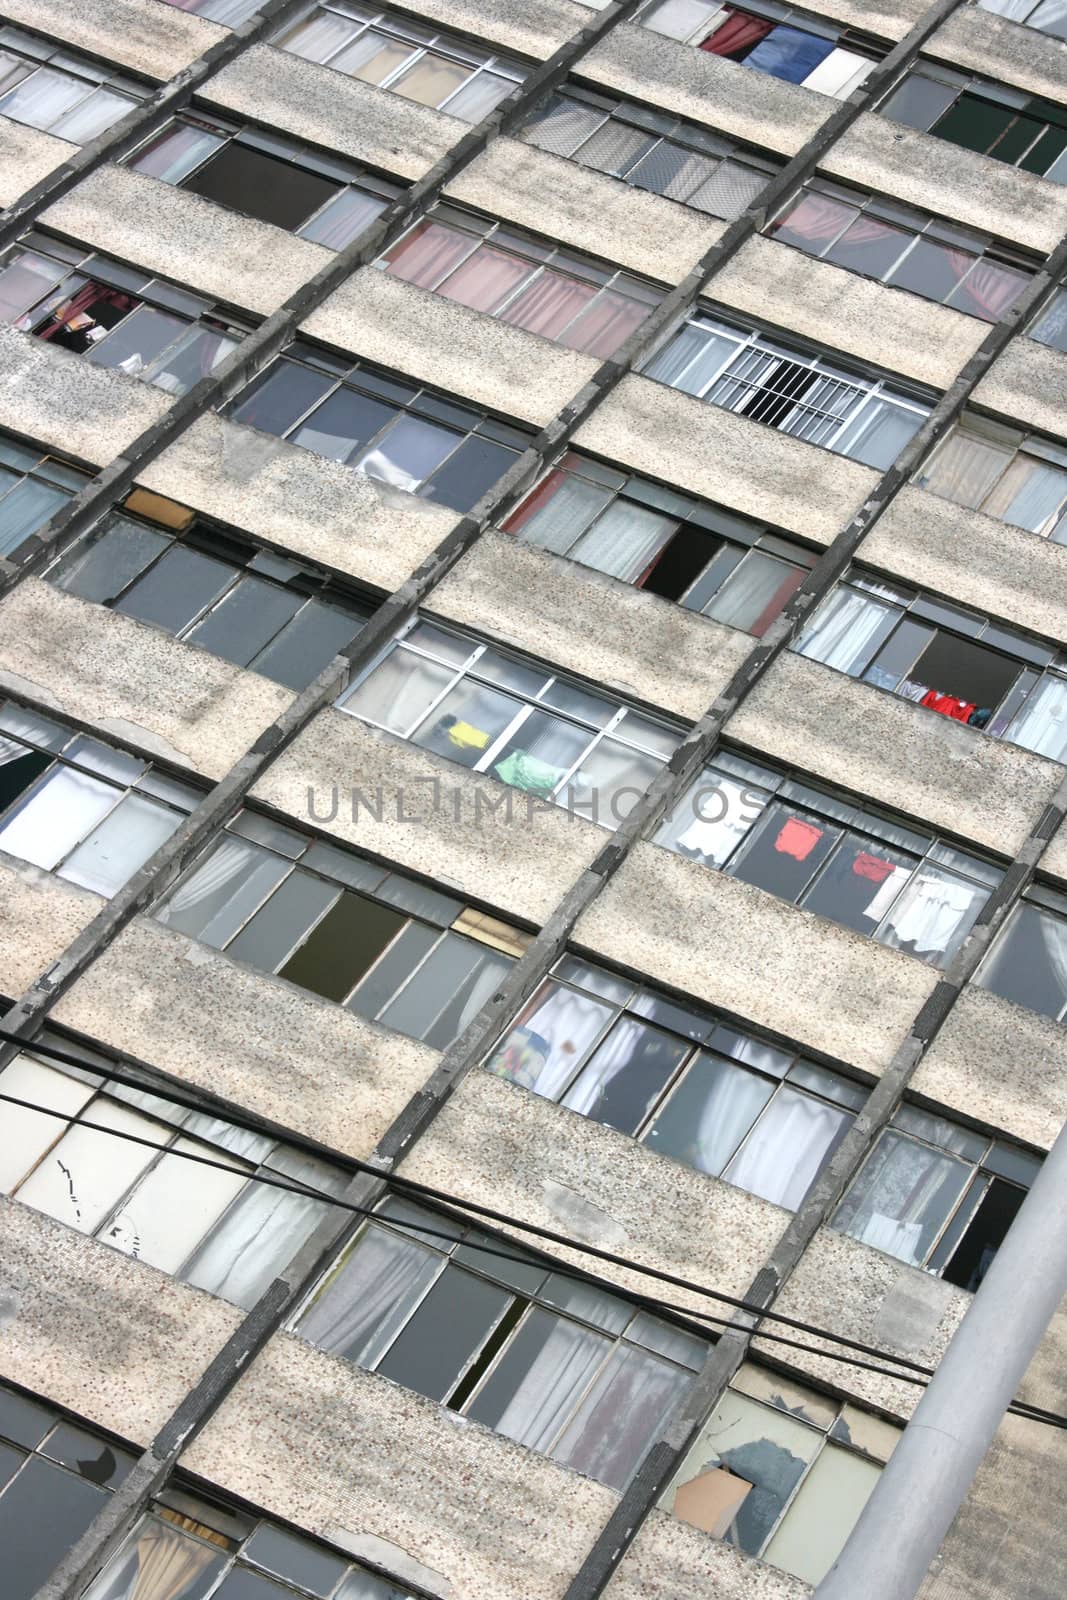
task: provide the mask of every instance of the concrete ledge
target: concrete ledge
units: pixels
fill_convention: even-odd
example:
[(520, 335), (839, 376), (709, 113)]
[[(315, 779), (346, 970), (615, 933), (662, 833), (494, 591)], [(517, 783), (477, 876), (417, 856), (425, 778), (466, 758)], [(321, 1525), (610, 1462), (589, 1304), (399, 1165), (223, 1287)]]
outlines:
[(1053, 433), (1061, 438), (1067, 434), (1067, 356), (1051, 347), (1024, 337), (1014, 339), (978, 384), (973, 395), (975, 404), (998, 413), (1011, 422)]
[(61, 956), (64, 950), (103, 908), (105, 901), (96, 894), (59, 880), (38, 868), (0, 854), (0, 926), (4, 931), (4, 949), (0, 969), (0, 991), (15, 999)]
[(157, 0), (50, 0), (46, 9), (36, 0), (4, 0), (4, 19), (47, 33), (71, 48), (84, 51), (163, 82), (184, 69), (213, 46), (231, 35), (231, 30), (168, 5), (162, 11)]
[(28, 190), (78, 153), (79, 146), (0, 115), (0, 206), (11, 206)]

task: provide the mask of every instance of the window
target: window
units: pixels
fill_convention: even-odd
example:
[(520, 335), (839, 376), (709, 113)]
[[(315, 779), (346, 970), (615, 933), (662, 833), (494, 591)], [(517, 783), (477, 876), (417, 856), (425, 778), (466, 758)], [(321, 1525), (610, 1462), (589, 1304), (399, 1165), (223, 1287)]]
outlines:
[(731, 752), (721, 752), (676, 806), (654, 841), (704, 866), (717, 869), (880, 942), (943, 968), (958, 950), (1003, 872), (987, 861), (939, 840), (936, 836)]
[[(85, 1057), (85, 1069), (62, 1065), (24, 1050), (0, 1071), (0, 1092), (45, 1108), (57, 1116), (5, 1103), (0, 1148), (0, 1191), (75, 1229), (200, 1288), (249, 1309), (329, 1212), (328, 1204), (255, 1181), (258, 1174), (339, 1194), (346, 1188), (344, 1172), (295, 1148), (144, 1091), (106, 1083), (92, 1066), (107, 1070), (112, 1064), (106, 1057), (45, 1035), (46, 1040)], [(200, 1164), (188, 1156), (223, 1162), (227, 1172)]]
[(680, 41), (695, 43), (701, 50), (782, 80), (794, 83), (843, 99), (866, 80), (883, 48), (867, 37), (769, 0), (756, 0), (742, 8), (712, 0), (651, 0), (638, 15), (642, 25)]
[(201, 296), (176, 287), (101, 255), (33, 232), (3, 254), (0, 264), (0, 320), (51, 344), (86, 356), (95, 365), (120, 371), (150, 383), (175, 397), (183, 394), (218, 367), (232, 353), (248, 328)]
[(981, 8), (1047, 33), (1053, 37), (1067, 41), (1067, 0), (976, 0)]
[(1040, 1167), (1039, 1160), (1010, 1143), (972, 1132), (942, 1117), (904, 1105), (895, 1112), (839, 1206), (833, 1226), (913, 1266), (924, 1268), (965, 1290), (977, 1290)]
[(11, 555), (87, 484), (92, 475), (89, 471), (70, 465), (56, 456), (41, 453), (39, 448), (21, 444), (11, 436), (0, 431), (0, 556)]
[(504, 1260), (477, 1247), (501, 1248), (505, 1243), (450, 1216), (391, 1199), (359, 1234), (298, 1315), (294, 1330), (317, 1346), (412, 1389), (512, 1439), (617, 1489), (625, 1487), (660, 1425), (688, 1390), (708, 1351), (706, 1341), (654, 1317), (596, 1286), (554, 1272), (551, 1264), (505, 1242), (515, 1255)]
[(487, 1070), (601, 1123), (633, 1136), (654, 1150), (790, 1209), (796, 1209), (866, 1101), (866, 1091), (838, 1074), (733, 1026), (721, 1024), (713, 1014), (671, 1001), (659, 993), (567, 955), (539, 988), (486, 1062)]
[(485, 412), (351, 358), (334, 355), (296, 340), (261, 372), (225, 412), (234, 419), (338, 461), (390, 487), (414, 493), (458, 511), (468, 511), (509, 468), (529, 443), (530, 433), (490, 417)]
[(903, 587), (851, 573), (849, 581), (835, 587), (814, 613), (794, 647), (802, 654), (959, 722), (1059, 761), (1067, 761), (1067, 654), (995, 623), (970, 610)]
[(271, 1521), (169, 1486), (151, 1505), (132, 1532), (86, 1592), (83, 1600), (206, 1600), (290, 1600), (417, 1600), (412, 1591), (353, 1562), (352, 1558)]
[(521, 539), (761, 637), (817, 559), (799, 545), (745, 518), (708, 505), (681, 493), (569, 451), (543, 478), (503, 526)]
[(1048, 178), (1054, 182), (1067, 185), (1067, 110), (1057, 104), (1009, 87), (924, 61), (920, 69), (910, 72), (879, 108), (884, 116), (909, 127), (924, 130), (955, 145)]
[(135, 1456), (97, 1431), (71, 1423), (56, 1408), (0, 1384), (0, 1547), (4, 1552), (5, 1600), (32, 1600), (62, 1558), (71, 1550), (134, 1466)]
[(148, 762), (6, 700), (0, 703), (0, 851), (55, 873), (58, 877), (105, 895), (112, 895), (170, 836), (201, 798), (201, 791), (168, 776)]
[(185, 113), (152, 137), (127, 161), (136, 171), (200, 195), (224, 207), (279, 227), (338, 251), (350, 243), (403, 191), (402, 186), (374, 177), (344, 159), (323, 155), (286, 138), (196, 112)]
[(142, 103), (148, 91), (145, 86), (66, 50), (63, 46), (17, 28), (0, 26), (0, 115), (80, 145), (88, 144)]
[(127, 500), (127, 512), (113, 512), (69, 547), (46, 575), (60, 589), (146, 622), (296, 690), (304, 689), (356, 635), (372, 608), (314, 567), (211, 528), (187, 508), (137, 489)]
[(708, 311), (695, 310), (642, 369), (647, 377), (873, 467), (887, 469), (930, 412), (930, 407), (902, 386), (891, 386), (768, 335), (727, 323)]
[(517, 61), (410, 18), (343, 0), (312, 5), (301, 20), (284, 28), (273, 40), (281, 48), (470, 123), (478, 123), (525, 80), (527, 68)]
[(1067, 543), (1067, 447), (970, 413), (966, 414), (951, 428), (916, 475), (917, 486), (964, 507), (979, 510), (1010, 525), (1031, 531), (1059, 543)]
[(738, 1371), (659, 1503), (675, 1516), (813, 1585), (819, 1583), (840, 1553), (900, 1435), (900, 1430), (870, 1413), (747, 1361)]
[(275, 974), (319, 996), (343, 1004), (354, 1013), (443, 1049), (465, 1029), (526, 945), (526, 936), (450, 895), (384, 869), (353, 852), (311, 838), (254, 813), (242, 812), (177, 883), (155, 913), (159, 921), (263, 972)]
[(164, 2), (182, 10), (196, 14), (207, 19), (236, 29), (260, 10), (266, 0), (164, 0)]
[(772, 237), (827, 262), (991, 322), (999, 321), (1013, 304), (1035, 269), (1020, 254), (994, 246), (990, 237), (935, 218), (907, 206), (815, 177), (789, 203), (765, 231)]
[(1045, 305), (1035, 320), (1026, 331), (1030, 338), (1067, 354), (1067, 289), (1058, 289), (1053, 296)]
[(522, 138), (536, 146), (718, 218), (734, 220), (752, 203), (772, 175), (779, 170), (780, 162), (742, 150), (733, 140), (673, 116), (567, 84), (536, 111), (527, 123)]
[(530, 795), (577, 811), (589, 808), (592, 818), (612, 828), (622, 821), (680, 742), (680, 735), (662, 724), (566, 678), (518, 660), (473, 639), (415, 619), (337, 702), (342, 710), (473, 771), (487, 773)]
[(1067, 1019), (1067, 896), (1042, 885), (1033, 885), (1012, 913), (1003, 931), (994, 942), (978, 973), (976, 981), (982, 987), (1020, 1006), (1061, 1022)]
[(661, 292), (625, 273), (558, 246), (542, 243), (503, 224), (439, 203), (380, 258), (377, 266), (407, 282), (578, 351), (603, 358), (611, 358), (661, 299)]

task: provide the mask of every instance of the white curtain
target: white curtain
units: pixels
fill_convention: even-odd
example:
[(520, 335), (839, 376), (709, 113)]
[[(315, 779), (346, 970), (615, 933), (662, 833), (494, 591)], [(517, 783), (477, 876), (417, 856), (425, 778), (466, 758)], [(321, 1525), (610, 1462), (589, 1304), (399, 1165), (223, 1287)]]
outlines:
[(1038, 461), (1027, 455), (1020, 453), (985, 502), (982, 510), (1014, 526), (1041, 533), (1051, 518), (1057, 514), (1067, 499), (1067, 473), (1061, 468)]
[(1012, 450), (970, 434), (964, 428), (957, 428), (949, 435), (917, 479), (919, 486), (964, 507), (979, 508), (1011, 458)]
[(866, 666), (886, 622), (894, 613), (892, 608), (859, 591), (841, 586), (823, 602), (801, 635), (796, 647), (799, 653), (841, 671), (856, 674)]
[(832, 1145), (849, 1121), (848, 1114), (785, 1086), (757, 1125), (752, 1135), (725, 1173), (726, 1180), (748, 1191), (790, 1209), (796, 1209), (801, 1203)]
[(1010, 726), (1006, 736), (1011, 740), (1039, 754), (1062, 761), (1067, 753), (1067, 680), (1056, 677), (1045, 677), (1037, 684)]
[(666, 544), (678, 526), (676, 519), (630, 503), (615, 501), (569, 551), (572, 559), (607, 574), (632, 583), (642, 574), (653, 558)]
[(670, 1408), (692, 1383), (692, 1376), (644, 1351), (624, 1344), (618, 1347), (553, 1452), (553, 1458), (619, 1490), (624, 1487)]
[[(549, 1451), (611, 1345), (606, 1338), (538, 1308), (533, 1309), (480, 1398), (469, 1408), (469, 1414), (508, 1437), (536, 1450)], [(510, 1397), (502, 1398), (501, 1391), (511, 1388)]]
[(301, 1316), (296, 1329), (301, 1336), (330, 1353), (338, 1354), (360, 1365), (373, 1368), (412, 1309), (424, 1295), (444, 1262), (441, 1254), (372, 1224), (335, 1268)]

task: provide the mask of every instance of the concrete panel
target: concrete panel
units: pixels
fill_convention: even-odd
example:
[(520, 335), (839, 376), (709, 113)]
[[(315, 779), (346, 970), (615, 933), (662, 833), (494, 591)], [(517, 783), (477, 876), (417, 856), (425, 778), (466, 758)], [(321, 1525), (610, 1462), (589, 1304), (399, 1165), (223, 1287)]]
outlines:
[(859, 681), (789, 651), (778, 658), (744, 701), (726, 728), (731, 738), (783, 761), (1008, 857), (1016, 854), (1041, 810), (1065, 778), (1062, 766)]
[(449, 197), (658, 281), (678, 284), (726, 229), (727, 223), (515, 139), (500, 138), (446, 186)]
[(61, 881), (35, 867), (6, 855), (0, 855), (0, 992), (16, 999), (54, 962), (103, 907), (104, 901), (96, 894)]
[(146, 917), (135, 920), (63, 996), (54, 1012), (55, 1019), (346, 1155), (367, 1158), (394, 1118), (432, 1073), (437, 1053), (278, 979), (267, 977)]
[(458, 519), (453, 511), (355, 472), (346, 466), (246, 426), (209, 414), (201, 417), (142, 471), (139, 483), (258, 536), (281, 549), (301, 555), (388, 591), (397, 588), (440, 542)]
[(0, 116), (0, 206), (9, 207), (26, 191), (76, 154), (78, 147), (65, 140)]
[(0, 1375), (139, 1445), (146, 1445), (239, 1324), (241, 1311), (4, 1196), (0, 1201), (0, 1294), (5, 1306), (0, 1322)]
[(753, 646), (751, 636), (686, 610), (676, 604), (499, 532), (484, 534), (432, 594), (432, 612), (489, 633), (503, 643), (531, 651), (602, 685), (694, 721), (702, 715)]
[(634, 24), (615, 27), (581, 62), (581, 78), (642, 103), (651, 104), (761, 147), (793, 156), (833, 112), (836, 103), (829, 98), (720, 59)]
[(989, 76), (994, 65), (996, 81), (1017, 87), (1031, 94), (1062, 102), (1064, 98), (1064, 74), (1065, 54), (1062, 42), (1035, 28), (1014, 23), (972, 4), (957, 7), (925, 46), (924, 53), (937, 60), (969, 68), (982, 75)]
[(710, 282), (706, 291), (710, 299), (819, 342), (832, 335), (833, 348), (932, 387), (946, 389), (988, 334), (988, 324), (908, 292), (890, 288), (758, 235), (750, 239)]
[(1053, 250), (1067, 227), (1067, 190), (1047, 180), (870, 113), (863, 113), (828, 150), (819, 165), (824, 172), (944, 216), (1043, 253)]
[[(253, 794), (306, 826), (311, 800), (318, 825), (330, 834), (506, 912), (536, 922), (543, 921), (572, 882), (608, 840), (608, 833), (584, 818), (541, 803), (489, 776), (480, 776), (367, 725), (344, 712), (331, 709), (319, 715), (254, 786)], [(353, 807), (353, 787), (361, 790), (365, 801)], [(328, 819), (336, 788), (337, 817)], [(381, 811), (380, 821), (367, 806), (367, 801)]]
[(1051, 874), (1062, 880), (1067, 880), (1067, 829), (1062, 824), (1047, 846), (1041, 861), (1041, 869), (1043, 873)]
[(911, 1087), (915, 1093), (1037, 1147), (1049, 1148), (1067, 1118), (1067, 1031), (1053, 1019), (1036, 1014), (984, 989), (970, 986), (963, 991), (913, 1077)]
[[(816, 1234), (774, 1305), (776, 1311), (919, 1362), (935, 1367), (972, 1300), (971, 1294), (827, 1226)], [(843, 1366), (829, 1358), (790, 1350), (790, 1365), (877, 1407), (907, 1419), (922, 1393), (918, 1387), (860, 1369)], [(756, 1340), (753, 1347), (781, 1360), (780, 1347)], [(828, 1350), (835, 1347), (811, 1334), (804, 1341)]]
[(869, 0), (818, 0), (806, 5), (804, 9), (812, 15), (829, 17), (844, 22), (885, 39), (893, 40), (902, 39), (928, 9), (925, 0)]
[(919, 1600), (1032, 1600), (1062, 1600), (1067, 1563), (1067, 1442), (1061, 1430), (1018, 1418), (1006, 1417), (940, 1550), (919, 1593)]
[(157, 0), (50, 0), (46, 8), (36, 0), (4, 0), (4, 20), (23, 24), (64, 42), (72, 49), (81, 50), (160, 81), (168, 80), (229, 35), (231, 30), (169, 6), (161, 8)]
[(0, 685), (27, 696), (210, 777), (220, 779), (294, 697), (290, 690), (255, 673), (246, 671), (194, 645), (182, 644), (161, 630), (57, 590), (44, 581), (31, 576), (0, 601)]
[(1012, 423), (1032, 427), (1061, 436), (1067, 433), (1067, 356), (1051, 347), (1026, 338), (1015, 338), (973, 391), (975, 404), (1000, 414)]
[(879, 517), (857, 551), (857, 561), (956, 600), (1062, 644), (1067, 642), (1067, 548), (977, 511), (971, 511), (918, 488), (906, 487)]
[(558, 47), (597, 20), (587, 7), (571, 0), (415, 0), (406, 8), (413, 14), (435, 22), (444, 28), (478, 42), (498, 45), (501, 50), (527, 56), (537, 61), (547, 59)]
[(334, 252), (270, 224), (240, 214), (203, 197), (123, 167), (107, 165), (96, 170), (45, 212), (43, 221), (65, 235), (107, 251), (233, 306), (264, 314), (272, 312), (334, 258)]
[(275, 1336), (182, 1459), (182, 1465), (228, 1492), (356, 1553), (370, 1549), (394, 1572), (415, 1561), (426, 1571), (419, 1586), (447, 1600), (562, 1600), (570, 1581), (618, 1500), (613, 1492), (380, 1377), (366, 1373), (291, 1336)]
[(0, 328), (0, 368), (5, 373), (0, 395), (0, 425), (86, 460), (106, 465), (143, 432), (164, 416), (174, 400), (160, 389), (116, 371), (94, 366), (85, 358), (9, 328)]
[(640, 842), (575, 928), (575, 944), (615, 962), (876, 1075), (885, 1069), (938, 980), (935, 971), (918, 960), (870, 941), (850, 930), (792, 906), (762, 890), (704, 868), (649, 842)]
[(810, 1586), (784, 1572), (752, 1557), (655, 1507), (648, 1515), (604, 1591), (606, 1600), (691, 1600), (704, 1594), (717, 1600), (801, 1600), (812, 1593)]
[(878, 482), (876, 471), (638, 375), (629, 375), (606, 399), (575, 434), (575, 445), (746, 514), (796, 532), (819, 544), (827, 545), (846, 524)]
[(485, 405), (505, 415), (541, 425), (552, 419), (597, 371), (601, 362), (407, 283), (371, 266), (350, 277), (302, 325), (303, 332), (448, 392)]
[[(404, 1176), (625, 1256), (629, 1260), (692, 1279), (733, 1295), (743, 1294), (784, 1228), (789, 1214), (769, 1202), (665, 1157), (626, 1136), (486, 1072), (478, 1070), (466, 1077), (400, 1167)], [(604, 1270), (612, 1283), (700, 1311), (719, 1311), (705, 1297), (659, 1283), (637, 1272), (613, 1266)], [(596, 1260), (546, 1241), (538, 1246), (565, 1261), (596, 1272)], [(525, 1243), (539, 1244), (516, 1230), (508, 1230)]]
[(348, 77), (343, 73), (260, 43), (244, 51), (206, 83), (199, 98), (226, 111), (251, 118), (328, 149), (364, 161), (385, 172), (412, 179), (422, 177), (464, 135), (465, 125), (445, 114)]

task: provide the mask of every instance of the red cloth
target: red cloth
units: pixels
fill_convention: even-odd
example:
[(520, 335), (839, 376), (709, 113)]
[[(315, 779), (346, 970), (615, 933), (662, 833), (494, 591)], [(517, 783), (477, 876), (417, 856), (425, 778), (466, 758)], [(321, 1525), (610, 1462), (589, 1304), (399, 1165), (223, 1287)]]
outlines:
[(852, 864), (852, 872), (858, 876), (876, 883), (882, 883), (895, 869), (893, 863), (866, 852), (859, 852)]
[(953, 719), (966, 723), (977, 708), (977, 704), (973, 702), (966, 702), (957, 697), (935, 690), (929, 690), (919, 703), (923, 706), (934, 710)]
[(813, 825), (794, 818), (786, 821), (775, 840), (775, 850), (790, 855), (800, 862), (806, 859), (822, 836), (822, 830)]
[(775, 24), (764, 19), (751, 16), (741, 11), (732, 11), (727, 18), (699, 47), (703, 51), (725, 57), (732, 57), (753, 47), (771, 32)]

